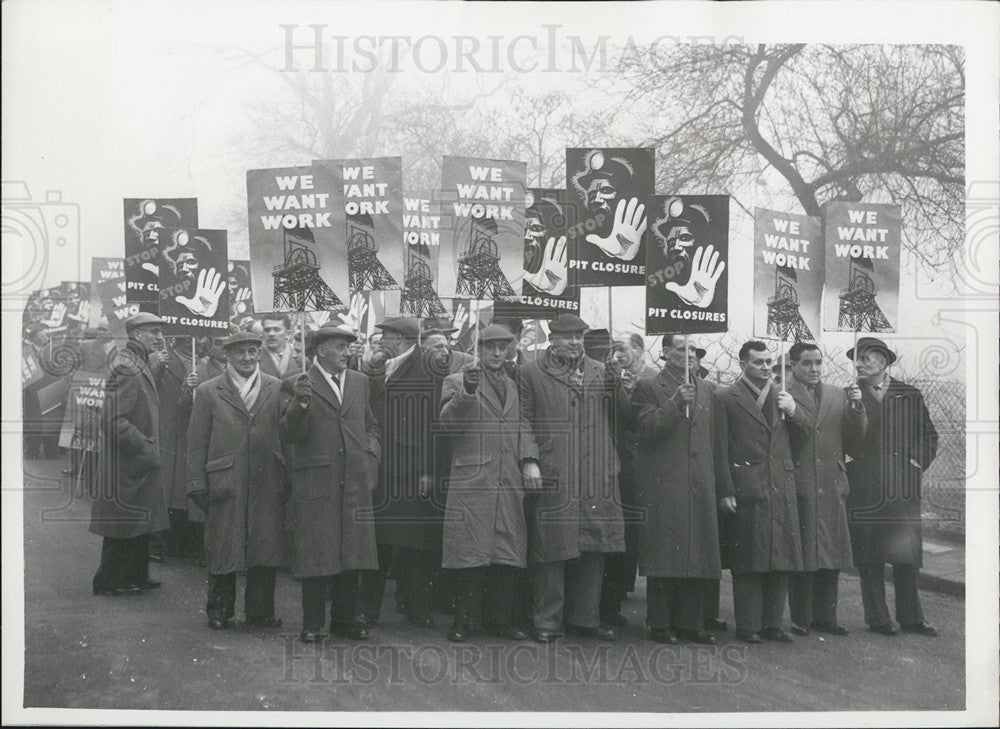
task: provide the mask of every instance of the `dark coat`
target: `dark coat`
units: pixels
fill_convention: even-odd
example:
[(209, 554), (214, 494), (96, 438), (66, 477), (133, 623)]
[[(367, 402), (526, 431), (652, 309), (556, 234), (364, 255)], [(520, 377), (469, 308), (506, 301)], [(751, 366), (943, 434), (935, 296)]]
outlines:
[(865, 386), (862, 391), (869, 422), (867, 435), (847, 469), (850, 490), (847, 502), (854, 560), (856, 564), (883, 563), (922, 566), (921, 497), (922, 473), (932, 464), (937, 452), (938, 436), (919, 389), (892, 378), (881, 404)]
[(288, 347), (292, 347), (291, 355), (287, 369), (283, 372), (279, 372), (278, 369), (268, 351), (263, 347), (260, 352), (259, 363), (261, 372), (278, 378), (282, 380), (290, 376), (296, 376), (303, 372), (302, 358), (302, 354), (300, 350), (294, 346), (294, 342), (289, 339), (286, 345)]
[(858, 445), (864, 437), (868, 421), (863, 405), (856, 409), (851, 406), (843, 389), (820, 383), (817, 387), (820, 393), (818, 407), (806, 387), (790, 376), (785, 389), (795, 398), (796, 408), (792, 418), (797, 426), (789, 430), (796, 471), (798, 506), (804, 569), (810, 571), (821, 569), (843, 569), (851, 567), (852, 556), (846, 506), (848, 487), (845, 454)]
[(295, 551), (294, 575), (299, 578), (337, 574), (346, 570), (377, 569), (378, 565), (372, 511), (372, 492), (376, 485), (380, 456), (380, 432), (369, 404), (369, 385), (367, 377), (357, 371), (347, 370), (344, 386), (344, 399), (341, 404), (323, 375), (314, 364), (308, 372), (313, 394), (307, 409), (295, 401), (289, 403), (281, 419), (281, 439), (290, 446), (292, 497), (294, 504), (291, 514)]
[(736, 513), (730, 524), (730, 567), (734, 574), (775, 571), (799, 571), (803, 569), (794, 463), (789, 442), (788, 423), (774, 412), (771, 426), (762, 413), (749, 389), (741, 380), (733, 385), (716, 391), (719, 404), (715, 447), (717, 490), (718, 497), (736, 496)]
[(169, 359), (155, 377), (159, 396), (159, 419), (161, 470), (161, 478), (170, 509), (188, 510), (187, 485), (187, 438), (188, 422), (191, 415), (193, 391), (185, 387), (185, 380), (190, 372), (190, 365), (175, 350), (169, 349)]
[(156, 386), (146, 361), (146, 350), (139, 342), (131, 341), (118, 350), (112, 360), (102, 417), (103, 443), (99, 458), (97, 496), (92, 505), (90, 531), (101, 536), (124, 539), (162, 531), (169, 526), (167, 500), (160, 478), (159, 425), (159, 412)]
[(604, 364), (584, 358), (582, 387), (573, 385), (567, 370), (546, 353), (537, 360), (520, 366), (519, 385), (523, 417), (530, 423), (539, 452), (543, 491), (526, 497), (526, 514), (529, 532), (529, 557), (531, 561), (548, 562), (572, 559), (584, 552), (619, 552), (625, 549), (622, 506), (618, 483), (619, 463), (612, 432), (628, 406), (624, 388), (613, 389), (606, 381)]
[[(426, 351), (416, 346), (384, 382), (382, 390), (382, 420), (385, 424), (382, 467), (374, 500), (377, 540), (381, 544), (439, 552), (441, 548), (444, 496), (440, 488), (440, 482), (450, 463), (447, 438), (440, 430), (441, 394), (444, 377), (448, 374), (447, 365), (437, 367)], [(420, 495), (419, 482), (422, 475), (432, 476), (436, 487), (426, 497)]]
[(658, 577), (719, 579), (721, 571), (713, 447), (716, 402), (709, 386), (695, 378), (696, 395), (685, 416), (685, 407), (678, 407), (671, 398), (683, 380), (683, 373), (676, 374), (665, 368), (660, 374), (640, 380), (632, 395), (640, 439), (636, 460), (639, 506), (645, 510), (645, 518), (640, 522), (638, 565), (640, 575)]
[(196, 391), (187, 434), (187, 493), (207, 492), (209, 505), (205, 526), (205, 546), (208, 571), (212, 574), (225, 574), (244, 570), (250, 566), (278, 566), (280, 562), (280, 544), (282, 528), (282, 504), (286, 494), (279, 433), (280, 407), (280, 381), (262, 372), (259, 395), (248, 413), (231, 376), (225, 374), (200, 384)]
[(443, 567), (456, 569), (501, 564), (525, 567), (527, 556), (527, 533), (523, 505), (524, 492), (520, 464), (526, 459), (537, 459), (537, 451), (527, 423), (522, 419), (516, 383), (506, 375), (506, 396), (501, 404), (492, 386), (484, 381), (474, 396), (465, 392), (462, 374), (454, 374), (445, 379), (443, 389), (442, 427), (451, 434), (451, 463), (443, 528)]

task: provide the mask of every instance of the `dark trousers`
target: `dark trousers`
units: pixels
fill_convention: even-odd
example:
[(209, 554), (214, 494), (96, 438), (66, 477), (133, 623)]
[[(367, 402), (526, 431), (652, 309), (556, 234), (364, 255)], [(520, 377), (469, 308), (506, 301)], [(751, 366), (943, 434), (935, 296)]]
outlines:
[(599, 627), (600, 621), (599, 604), (605, 554), (598, 552), (585, 552), (574, 559), (550, 562), (536, 562), (531, 565), (534, 598), (533, 617), (534, 627), (538, 630), (558, 631), (564, 623), (583, 628)]
[(405, 604), (407, 617), (420, 621), (430, 616), (430, 595), (431, 583), (437, 573), (440, 563), (440, 554), (433, 551), (400, 547), (396, 549), (396, 556), (398, 561), (397, 592)]
[(737, 631), (758, 632), (764, 628), (780, 628), (787, 598), (789, 572), (753, 572), (733, 575), (734, 607)]
[(453, 570), (456, 584), (456, 594), (455, 625), (470, 628), (477, 628), (484, 624), (491, 627), (506, 627), (511, 625), (515, 584), (518, 568), (509, 565), (491, 564), (492, 565)]
[(720, 610), (720, 589), (721, 581), (717, 579), (711, 579), (707, 580), (703, 580), (703, 593), (702, 597), (703, 613), (703, 621), (707, 622), (719, 620)]
[(388, 569), (392, 556), (392, 547), (382, 544), (377, 544), (377, 550), (379, 569), (375, 570), (360, 570), (359, 583), (358, 610), (359, 614), (367, 617), (373, 621), (378, 621), (384, 596)]
[[(891, 620), (886, 600), (884, 564), (858, 564), (865, 621), (868, 626), (888, 625)], [(917, 582), (918, 568), (910, 565), (897, 565), (893, 564), (893, 575), (896, 619), (902, 625), (915, 625), (925, 621), (919, 597)]]
[(601, 621), (606, 624), (614, 625), (615, 615), (621, 611), (621, 606), (629, 591), (633, 588), (637, 564), (637, 559), (635, 555), (628, 552), (607, 553), (605, 557), (599, 609)]
[(647, 625), (653, 629), (667, 629), (676, 628), (684, 630), (699, 631), (703, 629), (705, 583), (710, 580), (691, 578), (677, 578), (647, 577)]
[[(247, 619), (266, 619), (274, 616), (274, 600), (276, 567), (254, 566), (247, 569), (246, 584), (244, 596), (244, 609)], [(235, 610), (237, 572), (222, 574), (208, 574), (208, 593), (206, 611), (209, 619), (228, 620), (234, 616)]]
[(100, 565), (93, 579), (93, 592), (100, 592), (105, 590), (126, 588), (132, 585), (141, 586), (149, 580), (148, 567), (149, 534), (144, 534), (133, 538), (121, 539), (106, 537), (103, 540)]
[(831, 569), (821, 569), (816, 571), (791, 573), (789, 583), (789, 602), (791, 621), (797, 625), (808, 628), (813, 622), (831, 625), (836, 624), (838, 593), (839, 570)]
[(326, 616), (325, 602), (329, 593), (332, 597), (330, 613), (331, 628), (337, 625), (346, 625), (355, 622), (358, 616), (358, 588), (360, 575), (358, 570), (348, 570), (335, 575), (308, 577), (301, 580), (303, 618), (303, 631), (318, 632), (322, 630), (325, 624)]

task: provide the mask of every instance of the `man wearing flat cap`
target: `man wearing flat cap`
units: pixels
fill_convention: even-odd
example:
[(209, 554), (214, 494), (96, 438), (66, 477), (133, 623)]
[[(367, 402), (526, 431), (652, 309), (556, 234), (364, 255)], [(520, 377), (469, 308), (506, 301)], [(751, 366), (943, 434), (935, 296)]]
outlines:
[(148, 577), (149, 536), (168, 527), (167, 499), (160, 479), (159, 414), (157, 387), (146, 360), (150, 353), (163, 348), (162, 318), (141, 311), (125, 322), (128, 341), (115, 354), (111, 362), (102, 417), (103, 441), (100, 454), (97, 495), (92, 505), (90, 531), (104, 537), (100, 566), (93, 579), (93, 593), (99, 595), (133, 595), (161, 585)]
[(516, 383), (505, 373), (504, 362), (508, 346), (514, 338), (508, 328), (492, 324), (479, 332), (479, 363), (446, 378), (443, 387), (442, 428), (452, 436), (450, 469), (443, 532), (443, 568), (457, 571), (455, 619), (448, 639), (459, 642), (483, 625), (492, 635), (520, 641), (528, 637), (513, 625), (514, 592), (519, 570), (527, 565), (527, 533), (523, 504), (525, 488), (536, 489), (541, 485), (536, 446), (528, 424), (522, 417)]
[(245, 608), (246, 626), (257, 628), (280, 627), (282, 621), (274, 616), (275, 573), (281, 559), (282, 507), (286, 492), (279, 429), (281, 410), (281, 381), (260, 371), (261, 336), (248, 332), (237, 332), (222, 342), (228, 360), (224, 373), (197, 387), (187, 431), (187, 492), (192, 501), (205, 513), (205, 548), (208, 573), (207, 611), (209, 628), (224, 629), (235, 612), (237, 573), (246, 571)]
[(925, 621), (918, 593), (918, 572), (922, 565), (921, 492), (922, 475), (935, 459), (938, 437), (921, 393), (918, 389), (889, 376), (887, 369), (897, 359), (896, 355), (882, 340), (872, 337), (861, 337), (847, 355), (854, 363), (868, 421), (867, 433), (854, 458), (846, 467), (850, 487), (847, 504), (854, 561), (859, 570), (865, 621), (871, 631), (888, 636), (895, 635), (899, 629), (892, 621), (886, 604), (884, 569), (886, 563), (892, 564), (895, 590), (895, 615), (903, 631), (928, 636), (935, 636), (939, 631)]
[(301, 583), (303, 618), (301, 640), (314, 643), (322, 638), (325, 621), (325, 599), (332, 592), (330, 632), (360, 641), (369, 637), (358, 608), (359, 571), (378, 569), (374, 525), (371, 518), (372, 493), (376, 485), (381, 451), (379, 427), (370, 407), (369, 380), (364, 374), (347, 368), (351, 344), (357, 336), (347, 328), (328, 324), (313, 332), (311, 342), (316, 354), (311, 368), (295, 380), (294, 396), (281, 419), (281, 438), (290, 448), (295, 563), (293, 574)]
[(539, 491), (528, 496), (526, 507), (529, 541), (528, 552), (534, 588), (533, 620), (538, 641), (551, 642), (566, 632), (610, 640), (616, 638), (613, 627), (600, 624), (599, 607), (605, 553), (625, 551), (624, 528), (618, 481), (619, 465), (613, 435), (627, 402), (616, 362), (607, 365), (585, 357), (582, 340), (588, 327), (578, 316), (566, 313), (550, 322), (550, 346), (542, 357), (519, 368), (519, 389), (522, 411), (538, 447), (542, 483)]

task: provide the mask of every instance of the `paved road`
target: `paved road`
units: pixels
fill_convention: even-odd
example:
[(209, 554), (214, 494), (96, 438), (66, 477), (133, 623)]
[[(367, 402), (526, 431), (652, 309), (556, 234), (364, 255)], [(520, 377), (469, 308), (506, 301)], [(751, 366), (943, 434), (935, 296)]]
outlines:
[[(278, 611), (287, 626), (280, 631), (208, 630), (203, 612), (205, 575), (194, 563), (177, 561), (151, 566), (164, 588), (137, 597), (110, 598), (91, 595), (91, 579), (99, 558), (100, 540), (87, 532), (88, 501), (71, 498), (69, 487), (58, 482), (62, 461), (27, 462), (25, 515), (26, 603), (25, 706), (160, 709), (618, 711), (767, 711), (929, 709), (964, 709), (964, 602), (952, 596), (923, 594), (927, 618), (943, 629), (940, 638), (874, 636), (863, 629), (857, 578), (842, 577), (840, 617), (853, 632), (845, 638), (798, 637), (793, 645), (743, 646), (728, 632), (717, 648), (656, 646), (641, 627), (644, 602), (641, 587), (624, 606), (631, 623), (613, 645), (567, 640), (552, 646), (504, 643), (484, 639), (461, 645), (449, 644), (443, 635), (449, 618), (438, 614), (438, 629), (421, 630), (408, 627), (388, 594), (383, 619), (367, 643), (355, 644), (329, 639), (321, 651), (297, 641), (300, 618), (298, 585), (285, 574), (278, 575)], [(732, 622), (730, 582), (723, 581), (723, 617)]]

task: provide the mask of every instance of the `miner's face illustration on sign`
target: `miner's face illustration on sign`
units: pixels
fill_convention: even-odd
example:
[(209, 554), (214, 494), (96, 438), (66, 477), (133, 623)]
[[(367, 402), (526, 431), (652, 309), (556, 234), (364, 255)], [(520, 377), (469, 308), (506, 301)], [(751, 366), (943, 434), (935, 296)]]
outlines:
[(185, 280), (193, 280), (197, 275), (200, 265), (194, 251), (186, 250), (178, 254), (176, 265), (178, 278)]
[(592, 181), (587, 189), (587, 204), (588, 212), (592, 215), (602, 212), (610, 214), (611, 210), (610, 204), (617, 199), (618, 192), (608, 179), (599, 178)]
[(665, 215), (656, 221), (656, 235), (661, 245), (663, 253), (669, 263), (675, 263), (679, 261), (690, 261), (695, 245), (704, 243), (704, 231), (708, 224), (708, 214), (701, 206), (695, 205), (685, 206), (680, 199), (675, 198), (667, 201), (664, 211)]

